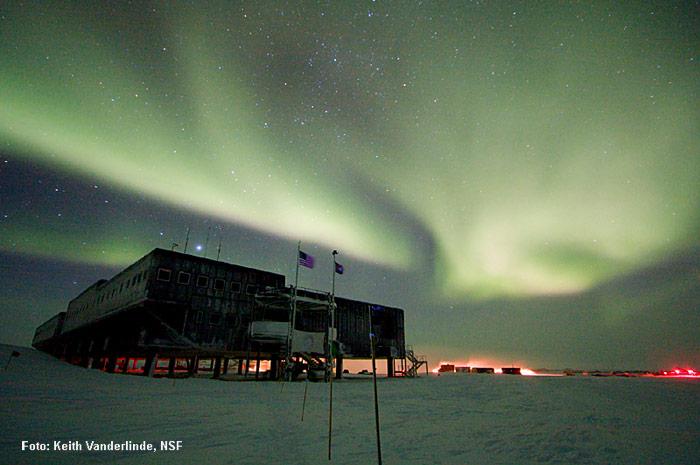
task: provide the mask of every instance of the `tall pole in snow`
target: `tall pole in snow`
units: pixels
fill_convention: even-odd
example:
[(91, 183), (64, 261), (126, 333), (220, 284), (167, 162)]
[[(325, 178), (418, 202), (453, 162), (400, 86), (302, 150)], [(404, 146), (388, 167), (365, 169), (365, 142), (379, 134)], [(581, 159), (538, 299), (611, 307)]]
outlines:
[(333, 367), (334, 356), (333, 352), (334, 344), (334, 336), (333, 332), (334, 328), (335, 300), (334, 296), (335, 290), (336, 260), (335, 258), (338, 253), (337, 250), (333, 250), (332, 255), (333, 259), (332, 276), (332, 290), (330, 298), (328, 320), (328, 330), (327, 334), (328, 342), (328, 364), (329, 386), (329, 419), (328, 442), (328, 460), (331, 460), (332, 442), (332, 428), (333, 406)]
[(377, 444), (378, 464), (382, 465), (381, 441), (380, 436), (380, 427), (379, 410), (377, 386), (376, 373), (375, 341), (376, 337), (373, 331), (372, 320), (372, 309), (371, 305), (368, 305), (369, 310), (370, 342), (371, 346), (372, 366), (374, 393), (375, 426), (376, 430)]
[[(332, 254), (333, 258), (332, 282), (331, 307), (331, 318), (330, 322), (331, 328), (331, 333), (333, 332), (333, 328), (335, 328), (335, 312), (336, 308), (335, 299), (335, 284), (336, 274), (338, 271), (338, 265), (335, 258), (338, 253), (338, 250), (333, 250)], [(334, 335), (334, 338), (338, 335)]]

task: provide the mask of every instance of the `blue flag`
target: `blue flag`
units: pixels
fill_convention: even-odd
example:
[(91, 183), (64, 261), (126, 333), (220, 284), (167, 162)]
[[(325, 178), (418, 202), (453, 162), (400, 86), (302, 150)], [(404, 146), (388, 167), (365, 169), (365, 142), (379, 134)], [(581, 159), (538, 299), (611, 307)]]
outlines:
[(344, 269), (343, 265), (340, 264), (336, 262), (335, 265), (335, 272), (342, 275), (344, 273)]
[(314, 266), (314, 257), (302, 251), (299, 251), (298, 263), (301, 265), (312, 269)]

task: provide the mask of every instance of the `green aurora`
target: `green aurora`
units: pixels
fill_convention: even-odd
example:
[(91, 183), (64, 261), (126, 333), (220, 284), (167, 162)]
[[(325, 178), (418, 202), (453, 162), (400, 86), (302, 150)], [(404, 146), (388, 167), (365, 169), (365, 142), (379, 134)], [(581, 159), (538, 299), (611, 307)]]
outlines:
[[(185, 211), (222, 225), (248, 228), (270, 237), (339, 249), (359, 263), (410, 274), (430, 268), (428, 293), (443, 302), (575, 296), (697, 247), (700, 228), (700, 135), (698, 14), (693, 2), (560, 4), (552, 2), (342, 3), (327, 4), (209, 2), (205, 5), (159, 3), (137, 6), (57, 2), (26, 5), (14, 1), (0, 9), (0, 145), (5, 154), (78, 180), (83, 178), (172, 211)], [(153, 242), (139, 235), (146, 226), (110, 224), (103, 212), (88, 212), (65, 227), (42, 221), (45, 211), (18, 211), (1, 222), (0, 251), (104, 265), (124, 265), (146, 252)]]

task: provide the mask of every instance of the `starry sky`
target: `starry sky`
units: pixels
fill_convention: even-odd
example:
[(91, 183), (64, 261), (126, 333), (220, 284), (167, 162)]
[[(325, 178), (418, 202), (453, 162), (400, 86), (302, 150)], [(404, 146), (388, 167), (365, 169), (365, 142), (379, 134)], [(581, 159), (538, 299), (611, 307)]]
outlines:
[(300, 286), (329, 290), (332, 270), (331, 250), (338, 248), (346, 273), (337, 280), (337, 294), (405, 308), (407, 341), (432, 361), (486, 361), (548, 367), (653, 369), (675, 364), (700, 366), (700, 67), (700, 5), (697, 1), (627, 2), (245, 2), (9, 2), (0, 7), (0, 342), (29, 345), (35, 327), (66, 307), (67, 301), (100, 277), (109, 277), (155, 247), (183, 249), (189, 227), (189, 251), (220, 259), (293, 276), (297, 240), (319, 265), (302, 272)]

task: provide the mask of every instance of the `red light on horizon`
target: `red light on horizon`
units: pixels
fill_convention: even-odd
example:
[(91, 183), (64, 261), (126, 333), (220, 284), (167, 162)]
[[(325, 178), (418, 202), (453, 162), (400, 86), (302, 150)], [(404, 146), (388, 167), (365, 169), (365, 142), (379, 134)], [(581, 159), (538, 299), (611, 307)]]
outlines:
[(698, 373), (696, 370), (688, 368), (686, 369), (679, 368), (675, 368), (672, 370), (662, 370), (656, 373), (656, 376), (670, 377), (677, 378), (698, 378)]

